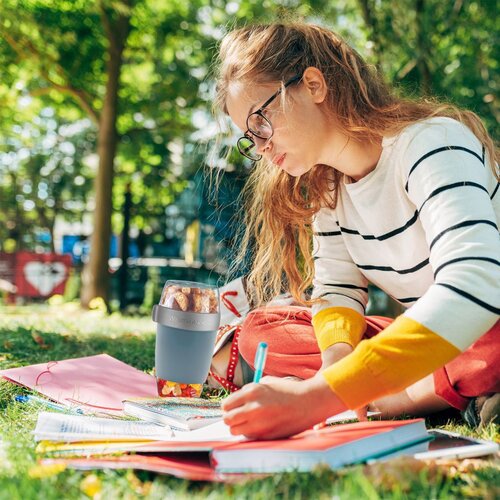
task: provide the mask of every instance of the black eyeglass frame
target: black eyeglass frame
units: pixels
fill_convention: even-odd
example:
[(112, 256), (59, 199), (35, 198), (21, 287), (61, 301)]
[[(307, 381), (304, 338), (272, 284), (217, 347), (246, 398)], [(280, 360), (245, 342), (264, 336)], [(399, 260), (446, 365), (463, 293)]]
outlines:
[[(246, 120), (247, 129), (244, 133), (244, 135), (237, 140), (237, 147), (240, 154), (253, 161), (259, 161), (263, 156), (259, 154), (254, 157), (250, 156), (244, 152), (244, 148), (240, 145), (240, 141), (247, 140), (252, 143), (252, 148), (256, 146), (254, 139), (247, 134), (250, 133), (254, 136), (266, 140), (271, 139), (274, 134), (274, 129), (271, 122), (269, 120), (263, 113), (264, 109), (281, 94), (283, 90), (292, 84), (301, 80), (303, 75), (296, 75), (284, 83), (284, 85), (277, 90), (259, 109), (249, 114)], [(254, 115), (258, 115), (268, 123), (271, 129), (271, 135), (267, 137), (263, 137), (251, 130), (249, 126), (249, 120)]]

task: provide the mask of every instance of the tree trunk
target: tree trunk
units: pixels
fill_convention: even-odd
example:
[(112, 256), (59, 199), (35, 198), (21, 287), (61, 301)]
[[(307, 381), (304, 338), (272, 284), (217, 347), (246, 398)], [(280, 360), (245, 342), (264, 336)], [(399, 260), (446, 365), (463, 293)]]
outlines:
[(102, 112), (100, 116), (97, 149), (99, 160), (98, 172), (95, 181), (95, 204), (93, 232), (91, 238), (90, 257), (82, 275), (81, 306), (88, 307), (92, 298), (101, 297), (107, 304), (109, 299), (109, 277), (108, 264), (111, 235), (112, 191), (114, 172), (114, 160), (116, 152), (118, 138), (116, 128), (116, 124), (118, 113), (118, 99), (119, 83), (123, 53), (128, 30), (123, 28), (124, 23), (128, 27), (128, 19), (120, 16), (115, 24), (121, 24), (120, 28), (114, 33), (108, 33), (109, 42), (106, 89)]
[(366, 26), (369, 32), (370, 38), (374, 45), (373, 53), (375, 57), (375, 65), (380, 69), (382, 56), (384, 49), (375, 10), (375, 4), (373, 4), (368, 0), (358, 0), (358, 4), (360, 8)]
[(432, 88), (432, 76), (428, 62), (430, 55), (428, 50), (427, 33), (425, 22), (425, 0), (416, 0), (416, 17), (417, 39), (417, 68), (419, 72), (420, 86), (420, 91), (423, 96), (427, 96), (431, 94)]

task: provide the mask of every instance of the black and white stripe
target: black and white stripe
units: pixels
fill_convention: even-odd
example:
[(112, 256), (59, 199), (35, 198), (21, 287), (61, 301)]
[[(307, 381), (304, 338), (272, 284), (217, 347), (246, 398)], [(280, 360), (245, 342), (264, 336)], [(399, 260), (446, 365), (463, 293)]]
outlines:
[(356, 266), (360, 269), (367, 271), (374, 271), (393, 272), (401, 275), (414, 273), (414, 272), (418, 271), (428, 265), (429, 265), (429, 259), (427, 258), (414, 266), (410, 268), (402, 269), (397, 269), (390, 266), (385, 266), (369, 265), (356, 263)]
[(320, 210), (314, 223), (316, 273), (314, 295), (324, 297), (331, 305), (314, 306), (317, 310), (351, 302), (358, 312), (366, 294), (365, 280), (375, 283), (402, 304), (410, 308), (404, 313), (462, 349), (487, 330), (496, 320), (500, 304), (500, 239), (498, 233), (500, 210), (498, 199), (499, 184), (485, 155), (485, 148), (467, 127), (449, 118), (433, 118), (408, 127), (400, 135), (383, 142), (383, 153), (373, 174), (359, 182), (340, 184), (338, 204), (334, 210)]
[(436, 278), (439, 272), (444, 268), (448, 266), (459, 262), (470, 261), (478, 261), (489, 262), (494, 264), (500, 267), (500, 261), (489, 257), (471, 256), (466, 256), (457, 258), (444, 262), (437, 267), (434, 271), (434, 278)]
[(349, 295), (343, 294), (336, 291), (335, 292), (331, 291), (333, 292), (326, 292), (320, 295), (319, 298), (323, 298), (329, 295), (332, 295), (346, 297), (351, 300), (356, 301), (354, 302), (358, 303), (362, 308), (364, 312), (366, 309), (365, 305), (359, 300)]
[(467, 292), (452, 285), (445, 283), (436, 283), (436, 285), (444, 287), (449, 289), (453, 291), (463, 297), (485, 309), (495, 314), (500, 315), (500, 308), (494, 306), (482, 300)]
[(483, 156), (480, 156), (475, 152), (468, 148), (461, 146), (450, 146), (452, 145), (438, 148), (428, 152), (419, 158), (412, 166), (409, 171), (408, 177), (405, 186), (405, 191), (408, 192), (409, 183), (410, 177), (418, 166), (425, 160), (430, 157), (441, 152), (457, 150), (466, 152), (472, 155), (478, 159), (484, 167), (484, 146), (483, 149)]
[(492, 201), (498, 191), (500, 184), (500, 182), (497, 182), (495, 189), (494, 189), (492, 194), (491, 194), (490, 198)]
[(459, 229), (480, 224), (485, 224), (490, 226), (494, 228), (498, 233), (498, 228), (495, 222), (489, 220), (482, 219), (478, 220), (469, 220), (461, 222), (462, 223), (455, 224), (443, 230), (434, 238), (429, 246), (430, 251), (438, 241), (449, 232)]

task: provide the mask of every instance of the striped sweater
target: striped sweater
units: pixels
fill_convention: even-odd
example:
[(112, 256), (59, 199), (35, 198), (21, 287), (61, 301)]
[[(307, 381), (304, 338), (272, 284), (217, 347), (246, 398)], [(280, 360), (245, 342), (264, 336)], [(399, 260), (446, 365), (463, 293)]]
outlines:
[[(313, 298), (321, 297), (326, 302), (313, 306), (313, 324), (321, 351), (338, 342), (347, 342), (356, 348), (353, 353), (325, 370), (323, 374), (327, 382), (348, 407), (357, 408), (384, 395), (401, 390), (440, 367), (455, 357), (494, 325), (500, 312), (500, 240), (498, 228), (500, 217), (500, 195), (497, 182), (481, 144), (468, 128), (454, 120), (442, 117), (429, 119), (406, 128), (396, 136), (383, 138), (381, 156), (375, 169), (356, 183), (341, 182), (336, 209), (320, 209), (313, 222), (315, 271)], [(379, 335), (358, 345), (365, 329), (364, 314), (368, 298), (367, 282), (372, 282), (408, 309)]]

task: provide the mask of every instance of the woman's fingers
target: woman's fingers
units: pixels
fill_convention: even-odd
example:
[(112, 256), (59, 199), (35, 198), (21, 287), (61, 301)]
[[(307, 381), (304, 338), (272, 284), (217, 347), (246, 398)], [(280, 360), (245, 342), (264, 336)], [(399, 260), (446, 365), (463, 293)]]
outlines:
[(248, 420), (248, 415), (244, 405), (243, 407), (240, 409), (233, 410), (227, 413), (224, 413), (223, 419), (224, 423), (232, 428), (245, 422)]
[(242, 388), (238, 391), (233, 393), (228, 397), (221, 402), (221, 407), (224, 412), (227, 412), (235, 408), (237, 408), (254, 399), (256, 394), (255, 388), (259, 384), (247, 384)]
[(271, 384), (275, 382), (279, 382), (279, 381), (283, 380), (283, 378), (272, 376), (266, 375), (268, 376), (264, 376), (260, 381), (260, 383), (265, 384)]
[(357, 414), (358, 421), (363, 422), (361, 421), (366, 421), (368, 420), (367, 416), (367, 412), (368, 408), (369, 407), (365, 406), (356, 410), (355, 409), (356, 416)]
[[(243, 435), (250, 438), (270, 439), (289, 436), (308, 428), (331, 414), (338, 413), (345, 410), (345, 406), (336, 400), (331, 390), (322, 377), (318, 377), (304, 381), (279, 380), (273, 381), (274, 377), (267, 378), (266, 383), (249, 384), (239, 391), (228, 397), (222, 404), (224, 422), (230, 427), (231, 435)], [(328, 409), (316, 404), (319, 399), (329, 404)]]
[(260, 404), (256, 402), (250, 402), (224, 413), (223, 418), (224, 422), (231, 427), (253, 419), (258, 418), (258, 414), (261, 409)]

